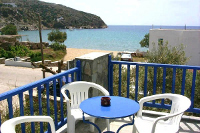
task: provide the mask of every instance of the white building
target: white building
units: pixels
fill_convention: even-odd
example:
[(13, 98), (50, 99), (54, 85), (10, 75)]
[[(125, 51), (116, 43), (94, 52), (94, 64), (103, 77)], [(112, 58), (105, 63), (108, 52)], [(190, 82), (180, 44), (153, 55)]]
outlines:
[(185, 47), (185, 51), (186, 57), (189, 57), (190, 59), (187, 63), (187, 65), (200, 66), (200, 30), (181, 30), (163, 29), (151, 29), (149, 33), (149, 51), (150, 49), (150, 52), (153, 47), (153, 43), (155, 43), (155, 46), (158, 46), (158, 42), (162, 40), (164, 45), (166, 41), (168, 41), (168, 45), (174, 46), (178, 46), (181, 44), (183, 44)]
[(5, 5), (11, 5), (12, 7), (16, 7), (18, 6), (14, 3), (2, 3)]
[(58, 19), (57, 17), (57, 22), (59, 22), (64, 19), (63, 17), (59, 17)]

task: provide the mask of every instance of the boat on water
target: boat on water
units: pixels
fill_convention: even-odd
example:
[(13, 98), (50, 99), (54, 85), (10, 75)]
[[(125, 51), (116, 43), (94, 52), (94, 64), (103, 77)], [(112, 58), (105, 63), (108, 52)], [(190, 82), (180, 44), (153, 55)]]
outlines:
[(69, 27), (69, 30), (72, 31), (75, 29), (73, 27)]

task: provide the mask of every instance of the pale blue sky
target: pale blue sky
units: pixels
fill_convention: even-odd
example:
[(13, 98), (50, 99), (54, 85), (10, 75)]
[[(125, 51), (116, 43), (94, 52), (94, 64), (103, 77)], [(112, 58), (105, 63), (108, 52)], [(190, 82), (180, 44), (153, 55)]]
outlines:
[(102, 18), (107, 25), (153, 25), (177, 25), (184, 26), (185, 24), (188, 26), (200, 26), (200, 0), (40, 0), (43, 1), (53, 3), (61, 4), (74, 9), (94, 14)]

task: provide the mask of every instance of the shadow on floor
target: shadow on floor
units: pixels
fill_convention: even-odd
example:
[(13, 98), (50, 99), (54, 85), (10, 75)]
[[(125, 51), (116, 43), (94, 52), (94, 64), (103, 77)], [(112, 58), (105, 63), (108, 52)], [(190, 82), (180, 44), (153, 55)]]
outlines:
[[(128, 116), (127, 118), (119, 119), (110, 119), (110, 130), (116, 132), (121, 125), (129, 123), (132, 121), (132, 117), (129, 118)], [(76, 125), (76, 133), (92, 133), (89, 131), (90, 125), (91, 124), (83, 123), (83, 121), (79, 121)], [(106, 121), (107, 120), (98, 118), (97, 120), (96, 118), (95, 124), (97, 124), (101, 130), (103, 132), (107, 131), (106, 122)], [(120, 131), (120, 133), (132, 133), (132, 129), (133, 127), (134, 126), (131, 125), (123, 127)], [(98, 133), (98, 131), (95, 127), (95, 132), (93, 133)]]
[[(180, 128), (179, 133), (200, 133), (200, 121), (190, 121), (182, 119), (181, 123), (180, 124)], [(119, 127), (124, 124), (129, 123), (132, 121), (132, 117), (125, 117), (127, 118), (119, 119), (111, 119), (110, 122), (110, 130), (114, 132), (116, 132)], [(83, 121), (79, 121), (76, 125), (76, 133), (92, 133), (89, 131), (90, 125), (91, 124), (83, 123)], [(102, 132), (103, 132), (107, 131), (106, 122), (106, 121), (107, 120), (98, 118), (95, 123), (98, 125)], [(134, 126), (130, 125), (122, 128), (119, 133), (132, 133), (132, 129), (133, 127)], [(98, 133), (97, 129), (95, 127), (95, 132), (93, 133)]]

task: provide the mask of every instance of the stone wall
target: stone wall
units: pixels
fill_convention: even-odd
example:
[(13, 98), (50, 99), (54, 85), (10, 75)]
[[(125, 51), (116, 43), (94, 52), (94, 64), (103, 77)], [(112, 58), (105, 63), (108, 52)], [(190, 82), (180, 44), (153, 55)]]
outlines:
[[(78, 60), (82, 61), (81, 62), (81, 72), (82, 78), (81, 76), (82, 81), (84, 81), (93, 82), (98, 84), (102, 86), (108, 90), (108, 57), (109, 53), (93, 52), (94, 53), (87, 54), (80, 57), (75, 58), (75, 63)], [(99, 95), (99, 92), (94, 92), (96, 91), (92, 92), (93, 96), (98, 95)]]
[(0, 35), (0, 47), (6, 50), (8, 50), (9, 46), (15, 45), (16, 41), (17, 41), (16, 38), (18, 36), (14, 35)]
[[(19, 36), (16, 35), (0, 35), (0, 47), (1, 47), (6, 50), (8, 50), (9, 46), (18, 45), (23, 45), (31, 49), (32, 50), (36, 49), (40, 49), (41, 47), (40, 48), (40, 43), (30, 42), (28, 41), (18, 42), (16, 38)], [(43, 47), (47, 47), (50, 45), (48, 44), (50, 43), (46, 42), (41, 43), (43, 44)]]
[[(56, 61), (52, 62), (51, 60), (44, 60), (44, 65), (48, 67), (58, 67), (58, 63), (61, 61)], [(67, 70), (67, 61), (63, 61), (63, 64), (61, 68), (63, 70)], [(39, 68), (39, 65), (42, 64), (42, 61), (36, 61), (38, 62), (34, 62), (34, 66), (37, 68)]]
[[(19, 42), (20, 45), (23, 45), (31, 49), (32, 50), (36, 49), (40, 49), (40, 43), (36, 43), (27, 41), (22, 41), (24, 42)], [(46, 42), (41, 43), (43, 44), (43, 47), (47, 47), (50, 45), (48, 44), (50, 43)]]
[(16, 42), (16, 36), (12, 35), (0, 35), (0, 42)]
[(4, 58), (0, 58), (0, 64), (5, 64), (5, 58), (3, 57)]

